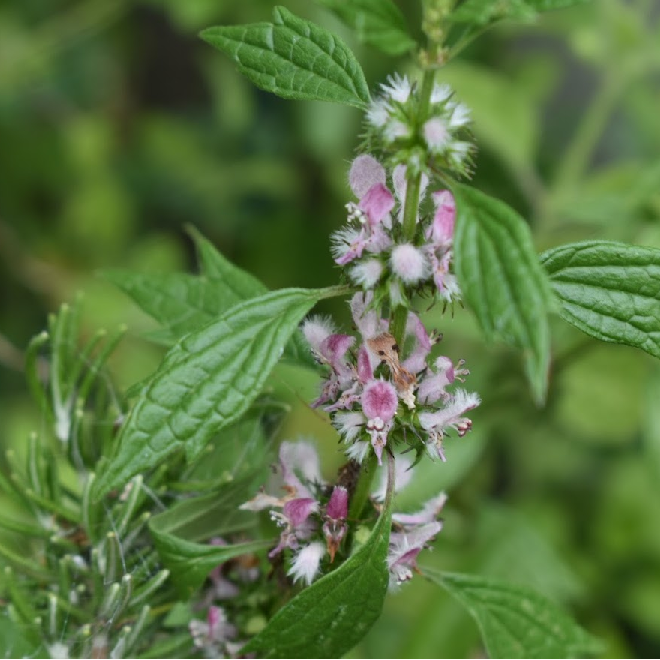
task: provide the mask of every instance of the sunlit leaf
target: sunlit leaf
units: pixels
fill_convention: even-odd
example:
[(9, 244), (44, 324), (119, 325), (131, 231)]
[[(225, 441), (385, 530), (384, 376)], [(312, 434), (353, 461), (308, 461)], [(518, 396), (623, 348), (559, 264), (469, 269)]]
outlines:
[(332, 10), (340, 19), (354, 30), (359, 40), (380, 50), (390, 55), (400, 55), (414, 48), (416, 43), (408, 33), (404, 16), (396, 5), (390, 0), (316, 0), (322, 5)]
[(560, 312), (563, 318), (587, 334), (603, 341), (625, 344), (639, 348), (656, 357), (660, 357), (660, 250), (606, 241), (588, 241), (565, 245), (547, 251), (541, 256), (542, 262), (550, 276), (552, 286), (561, 304)]
[(455, 238), (456, 271), (464, 297), (474, 312), (487, 338), (498, 339), (523, 350), (527, 371), (537, 402), (543, 402), (546, 392), (550, 345), (548, 321), (548, 312), (551, 296), (548, 282), (534, 250), (528, 225), (515, 211), (502, 202), (490, 197), (471, 187), (461, 185), (456, 187), (458, 213)]
[(283, 7), (275, 7), (273, 15), (273, 23), (259, 23), (235, 26), (224, 26), (208, 28), (200, 34), (203, 39), (232, 58), (241, 72), (258, 87), (288, 99), (331, 101), (363, 108), (370, 98), (368, 87), (361, 68), (350, 49), (339, 38), (322, 28), (293, 14)]
[(279, 358), (286, 343), (303, 317), (317, 301), (336, 292), (332, 289), (316, 290), (286, 289), (266, 294), (237, 305), (208, 325), (187, 335), (169, 351), (153, 378), (140, 393), (137, 401), (124, 423), (118, 438), (118, 450), (96, 483), (96, 493), (100, 495), (123, 484), (132, 476), (143, 470), (154, 467), (177, 448), (184, 448), (189, 459), (196, 457), (214, 434), (239, 419), (260, 393), (266, 379)]
[(544, 597), (527, 588), (498, 580), (470, 575), (442, 572), (429, 568), (422, 568), (423, 574), (446, 590), (465, 606), (478, 625), (489, 657), (494, 658), (561, 658), (584, 657), (598, 653), (600, 645), (556, 605)]

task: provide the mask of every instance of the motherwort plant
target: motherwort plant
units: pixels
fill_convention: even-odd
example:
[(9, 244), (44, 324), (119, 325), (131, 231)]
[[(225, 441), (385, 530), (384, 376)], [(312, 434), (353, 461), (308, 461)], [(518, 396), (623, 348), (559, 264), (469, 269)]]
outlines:
[[(342, 282), (332, 288), (268, 291), (260, 281), (226, 261), (209, 242), (192, 230), (200, 259), (201, 275), (162, 278), (115, 270), (106, 275), (163, 326), (157, 340), (169, 348), (157, 371), (123, 395), (115, 391), (103, 366), (116, 342), (99, 349), (101, 334), (79, 350), (75, 316), (66, 305), (29, 349), (26, 372), (49, 427), (31, 437), (26, 458), (9, 453), (0, 486), (24, 519), (0, 515), (0, 525), (23, 538), (28, 558), (0, 544), (0, 554), (8, 566), (2, 586), (12, 634), (10, 652), (68, 657), (341, 657), (360, 641), (380, 615), (386, 595), (419, 573), (446, 589), (476, 618), (491, 657), (563, 657), (593, 653), (593, 640), (553, 603), (524, 587), (418, 565), (418, 556), (437, 539), (448, 495), (437, 491), (413, 513), (395, 510), (394, 494), (419, 478), (418, 465), (426, 460), (451, 470), (444, 451), (453, 443), (468, 442), (473, 412), (490, 394), (473, 392), (467, 366), (471, 356), (446, 355), (441, 338), (452, 327), (428, 328), (425, 311), (473, 313), (485, 336), (521, 350), (534, 401), (542, 405), (546, 394), (550, 356), (549, 313), (555, 311), (590, 336), (640, 347), (657, 356), (659, 257), (655, 250), (599, 241), (565, 245), (536, 256), (527, 223), (513, 209), (468, 185), (476, 155), (470, 110), (439, 77), (445, 64), (485, 28), (501, 19), (529, 18), (537, 11), (568, 6), (568, 0), (424, 0), (422, 46), (408, 34), (402, 15), (390, 0), (321, 0), (367, 43), (393, 55), (416, 51), (417, 73), (393, 73), (372, 97), (359, 64), (346, 44), (324, 29), (278, 6), (272, 22), (205, 29), (201, 38), (231, 57), (241, 72), (261, 88), (285, 98), (345, 103), (364, 112), (362, 141), (346, 175), (351, 196), (331, 238), (331, 252)], [(319, 394), (310, 405), (329, 419), (345, 456), (336, 474), (323, 467), (318, 445), (308, 439), (286, 439), (273, 446), (285, 406), (271, 394), (269, 377), (279, 360), (318, 372)], [(349, 329), (311, 310), (321, 299), (345, 295), (354, 325)]]

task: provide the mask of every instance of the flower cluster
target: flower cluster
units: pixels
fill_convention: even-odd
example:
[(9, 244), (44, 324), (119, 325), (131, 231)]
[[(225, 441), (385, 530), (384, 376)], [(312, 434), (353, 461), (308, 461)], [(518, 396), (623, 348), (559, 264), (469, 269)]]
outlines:
[[(422, 162), (432, 161), (436, 166), (464, 175), (469, 173), (474, 146), (469, 138), (470, 113), (468, 107), (455, 100), (452, 89), (446, 84), (434, 84), (429, 101), (428, 115), (419, 127), (417, 119), (419, 101), (419, 88), (406, 77), (395, 74), (388, 78), (387, 84), (381, 85), (381, 94), (372, 101), (367, 112), (367, 135), (371, 144), (388, 151), (396, 152), (396, 161), (422, 166)], [(425, 154), (425, 159), (420, 157), (421, 152)]]
[[(278, 541), (268, 556), (272, 559), (287, 550), (292, 553), (288, 574), (295, 581), (310, 585), (319, 574), (324, 560), (333, 563), (352, 522), (348, 520), (349, 485), (338, 484), (329, 485), (321, 478), (319, 458), (314, 445), (306, 441), (282, 442), (280, 447), (278, 472), (281, 478), (284, 495), (276, 497), (262, 490), (251, 500), (241, 505), (242, 509), (257, 511), (268, 510), (272, 519), (281, 529)], [(425, 504), (420, 511), (412, 514), (394, 513), (392, 517), (393, 525), (387, 562), (390, 573), (390, 586), (393, 588), (410, 579), (419, 553), (443, 527), (438, 517), (446, 501), (446, 494), (440, 493)], [(410, 459), (399, 455), (395, 460), (394, 491), (400, 490), (408, 484), (413, 473)], [(379, 506), (385, 499), (386, 487), (384, 471), (381, 482), (371, 495), (374, 503)]]
[[(303, 323), (302, 332), (317, 362), (326, 369), (320, 394), (311, 406), (325, 410), (343, 441), (348, 462), (335, 485), (322, 480), (318, 456), (311, 442), (281, 443), (278, 468), (284, 494), (277, 496), (264, 489), (240, 508), (255, 511), (267, 510), (281, 532), (268, 557), (284, 566), (293, 581), (309, 585), (338, 558), (345, 559), (359, 541), (349, 511), (362, 518), (376, 461), (381, 466), (387, 452), (396, 470), (390, 488), (399, 489), (412, 477), (412, 459), (396, 449), (413, 449), (417, 461), (425, 454), (446, 461), (442, 443), (451, 432), (463, 436), (472, 426), (467, 413), (481, 403), (478, 395), (459, 386), (468, 374), (462, 359), (456, 362), (433, 351), (440, 337), (429, 331), (411, 306), (414, 295), (426, 295), (449, 304), (461, 297), (452, 262), (456, 205), (450, 190), (431, 190), (429, 176), (443, 168), (453, 173), (465, 173), (472, 145), (462, 140), (470, 117), (466, 107), (454, 101), (448, 87), (435, 85), (421, 112), (418, 90), (404, 77), (394, 77), (383, 88), (383, 95), (372, 103), (367, 115), (369, 144), (382, 150), (393, 167), (390, 172), (368, 152), (357, 156), (350, 167), (349, 185), (357, 200), (347, 204), (348, 223), (333, 235), (332, 253), (336, 264), (345, 268), (349, 280), (360, 289), (349, 302), (357, 335), (343, 333), (327, 318), (312, 316)], [(413, 514), (393, 513), (387, 564), (392, 587), (411, 579), (418, 554), (443, 528), (438, 518), (447, 497), (442, 492)], [(371, 492), (372, 513), (386, 500), (384, 484)], [(407, 199), (409, 175), (414, 185), (416, 199)], [(353, 468), (358, 477), (344, 478)]]
[(445, 460), (442, 444), (443, 438), (452, 428), (461, 437), (471, 428), (471, 421), (464, 415), (480, 403), (478, 395), (459, 388), (452, 391), (448, 388), (469, 374), (460, 360), (456, 365), (447, 357), (441, 356), (429, 365), (429, 355), (436, 340), (426, 329), (416, 313), (408, 312), (405, 342), (411, 349), (401, 357), (399, 347), (388, 330), (388, 323), (373, 306), (373, 293), (356, 293), (351, 302), (353, 318), (360, 333), (360, 346), (355, 352), (356, 337), (337, 333), (330, 320), (319, 317), (311, 317), (303, 324), (303, 332), (317, 360), (328, 367), (328, 375), (323, 384), (321, 395), (312, 405), (330, 413), (331, 421), (346, 443), (348, 456), (361, 462), (372, 447), (380, 463), (389, 437), (398, 424), (408, 444), (418, 449), (425, 448), (431, 456)]
[[(352, 282), (366, 290), (375, 290), (379, 299), (389, 298), (391, 306), (406, 304), (406, 288), (422, 291), (425, 287), (446, 302), (451, 302), (460, 298), (460, 291), (455, 276), (451, 271), (453, 252), (453, 238), (456, 209), (453, 196), (447, 189), (431, 193), (434, 211), (427, 220), (417, 219), (420, 226), (415, 243), (401, 237), (401, 223), (406, 195), (406, 167), (402, 164), (394, 168), (391, 178), (394, 195), (387, 186), (386, 169), (372, 156), (363, 153), (353, 161), (349, 176), (350, 187), (359, 201), (347, 204), (348, 214), (347, 225), (334, 234), (332, 251), (337, 265), (348, 266), (347, 273)], [(423, 174), (420, 197), (423, 202), (429, 179)]]
[(279, 468), (285, 493), (282, 497), (275, 497), (262, 491), (240, 508), (254, 511), (269, 510), (272, 520), (282, 529), (277, 546), (268, 554), (271, 559), (286, 549), (293, 550), (296, 554), (288, 573), (292, 578), (310, 584), (319, 572), (321, 562), (327, 552), (331, 563), (347, 531), (346, 521), (348, 513), (348, 493), (346, 488), (340, 485), (334, 487), (328, 496), (328, 488), (321, 476), (319, 459), (315, 447), (310, 443), (301, 441), (296, 443), (284, 442), (280, 445), (279, 458)]

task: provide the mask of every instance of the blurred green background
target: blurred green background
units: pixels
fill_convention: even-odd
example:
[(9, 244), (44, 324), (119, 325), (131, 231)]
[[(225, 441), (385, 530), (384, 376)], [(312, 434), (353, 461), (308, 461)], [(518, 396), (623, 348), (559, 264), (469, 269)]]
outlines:
[[(163, 351), (139, 337), (154, 324), (97, 274), (113, 266), (155, 273), (195, 269), (195, 256), (184, 226), (194, 224), (230, 258), (272, 287), (331, 285), (339, 276), (328, 251), (328, 237), (345, 219), (347, 168), (358, 142), (361, 116), (353, 109), (317, 103), (286, 102), (258, 91), (237, 74), (229, 61), (197, 38), (198, 31), (211, 25), (269, 20), (271, 0), (4, 0), (0, 14), (0, 445), (19, 446), (42, 421), (22, 382), (22, 352), (30, 337), (44, 327), (47, 313), (83, 290), (85, 332), (126, 323), (131, 330), (112, 362), (118, 388), (126, 387), (151, 372)], [(457, 307), (453, 318), (432, 309), (425, 317), (445, 335), (443, 354), (468, 360), (470, 389), (478, 389), (483, 399), (470, 436), (447, 443), (447, 465), (425, 465), (397, 504), (409, 509), (444, 486), (450, 493), (445, 529), (425, 561), (450, 570), (479, 572), (530, 584), (572, 609), (588, 629), (605, 639), (610, 657), (658, 657), (660, 650), (660, 365), (639, 351), (592, 341), (555, 318), (549, 401), (543, 411), (534, 408), (517, 354), (483, 343), (469, 313)], [(515, 206), (531, 222), (539, 250), (571, 240), (606, 238), (660, 247), (660, 2), (596, 0), (590, 5), (547, 15), (533, 25), (503, 25), (480, 39), (442, 74), (473, 109), (479, 151), (473, 184)], [(357, 657), (470, 657), (480, 653), (477, 631), (465, 613), (421, 577), (389, 600), (383, 618), (353, 654)], [(341, 460), (330, 424), (303, 403), (315, 395), (318, 382), (307, 372), (281, 367), (271, 383), (294, 406), (282, 436), (314, 435), (328, 460), (328, 477)], [(359, 45), (331, 15), (307, 1), (293, 0), (286, 7), (341, 34), (356, 51), (373, 88), (390, 73), (410, 66)], [(399, 2), (414, 32), (420, 18), (417, 3)], [(320, 308), (348, 321), (343, 301)]]

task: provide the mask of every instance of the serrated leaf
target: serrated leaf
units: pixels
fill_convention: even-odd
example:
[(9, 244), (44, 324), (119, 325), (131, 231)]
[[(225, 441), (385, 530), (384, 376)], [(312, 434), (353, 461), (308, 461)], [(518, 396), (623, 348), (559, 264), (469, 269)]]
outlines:
[[(104, 271), (103, 276), (126, 294), (144, 311), (164, 327), (146, 334), (144, 338), (165, 346), (171, 346), (184, 335), (214, 320), (240, 302), (265, 294), (268, 290), (258, 279), (231, 263), (206, 239), (193, 228), (189, 229), (197, 248), (202, 270), (201, 276), (178, 273), (153, 274), (137, 273), (133, 271), (116, 270)], [(283, 358), (294, 364), (316, 369), (316, 364), (300, 331), (296, 331), (285, 349)]]
[(567, 614), (551, 601), (529, 589), (498, 580), (470, 575), (442, 572), (428, 568), (422, 568), (423, 574), (447, 591), (465, 606), (478, 625), (489, 657), (494, 658), (577, 658), (598, 654), (601, 645), (573, 621)]
[(551, 299), (549, 283), (534, 250), (529, 227), (518, 214), (504, 203), (467, 186), (457, 185), (455, 189), (457, 200), (457, 217), (455, 237), (455, 269), (465, 299), (473, 310), (482, 329), (489, 339), (498, 339), (523, 350), (527, 372), (537, 402), (541, 403), (546, 395), (550, 347), (548, 312)]
[(232, 58), (241, 72), (258, 87), (288, 99), (330, 101), (362, 108), (370, 101), (368, 87), (361, 68), (354, 55), (343, 41), (323, 28), (296, 16), (282, 7), (275, 7), (273, 15), (273, 23), (259, 23), (236, 26), (210, 27), (201, 33), (200, 37)]
[(360, 41), (376, 48), (389, 55), (400, 55), (407, 52), (415, 47), (416, 43), (408, 33), (404, 16), (396, 5), (390, 0), (316, 0), (322, 5), (334, 12), (340, 19), (355, 31), (357, 36)]
[(607, 241), (587, 241), (561, 246), (547, 251), (541, 255), (541, 261), (549, 274), (552, 287), (561, 304), (560, 311), (562, 318), (591, 336), (603, 341), (625, 344), (639, 348), (660, 359), (660, 250)]
[(449, 15), (449, 20), (458, 23), (464, 23), (482, 26), (498, 20), (508, 19), (519, 20), (530, 20), (536, 15), (536, 11), (528, 0), (466, 0)]
[(107, 468), (95, 483), (97, 497), (120, 486), (140, 471), (152, 468), (177, 448), (183, 448), (190, 460), (199, 454), (214, 434), (239, 419), (256, 398), (290, 337), (303, 317), (318, 300), (336, 293), (334, 289), (311, 290), (297, 289), (283, 289), (240, 303), (211, 323), (187, 335), (170, 350), (152, 379), (140, 393), (117, 438), (118, 449)]
[(157, 321), (166, 327), (151, 337), (159, 343), (172, 344), (176, 339), (210, 321), (213, 317), (209, 310), (227, 310), (241, 300), (223, 288), (209, 286), (208, 281), (193, 275), (178, 273), (149, 274), (130, 271), (112, 270), (103, 273), (103, 277), (116, 286), (132, 299), (144, 311)]
[(198, 253), (202, 274), (210, 281), (222, 287), (224, 297), (233, 299), (232, 305), (237, 303), (266, 293), (268, 289), (264, 284), (251, 274), (236, 266), (228, 260), (214, 247), (212, 243), (193, 227), (189, 226), (187, 230), (193, 239)]
[(274, 616), (263, 631), (248, 643), (244, 650), (264, 658), (341, 658), (357, 644), (380, 616), (389, 580), (386, 562), (391, 522), (391, 514), (389, 508), (381, 515), (365, 544), (339, 568), (325, 576), (304, 590)]

